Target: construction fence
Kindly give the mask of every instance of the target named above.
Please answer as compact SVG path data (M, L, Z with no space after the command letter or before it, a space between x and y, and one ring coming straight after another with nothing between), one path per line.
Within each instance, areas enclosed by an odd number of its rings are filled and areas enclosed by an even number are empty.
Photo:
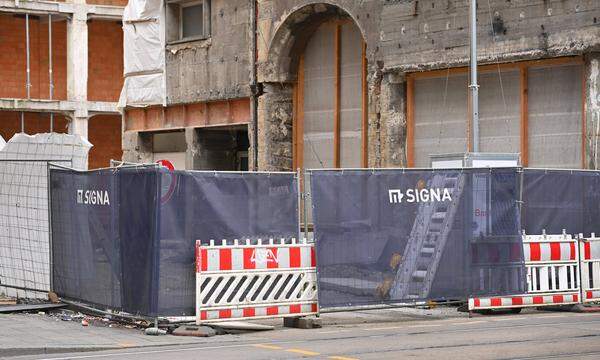
M600 221L600 172L503 168L469 169L408 169L308 170L302 178L299 173L254 173L199 171L172 171L154 166L128 166L90 171L79 171L61 167L49 168L51 236L47 238L48 264L41 260L31 272L48 270L49 287L64 298L144 316L185 317L204 316L204 321L239 318L312 314L322 309L445 300L504 299L526 294L568 296L585 290L591 302L598 298L600 270L593 234ZM577 262L569 251L573 249L588 255L585 265L532 263L531 256L547 250ZM43 255L44 245L17 239L24 259ZM522 230L529 236L548 234L573 236L548 246L523 238ZM19 274L19 265L13 261L13 277L21 279L29 275ZM12 238L3 242L11 246L17 241ZM588 275L577 275L581 269ZM589 245L581 245L584 237Z
M84 172L54 168L50 170L52 210L52 275L54 291L63 297L144 316L195 316L196 277L194 268L196 240L245 238L294 237L298 235L298 184L296 173L239 173L176 171L155 167L127 167Z

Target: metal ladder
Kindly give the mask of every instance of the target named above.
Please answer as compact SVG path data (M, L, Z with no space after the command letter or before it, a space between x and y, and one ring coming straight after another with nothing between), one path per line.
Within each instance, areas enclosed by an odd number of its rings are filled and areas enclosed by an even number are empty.
M446 188L450 190L452 201L446 202L430 202L422 203L419 207L418 212L405 249L402 262L397 272L390 294L391 299L422 299L427 298L448 237L452 227L454 218L464 186L465 175L458 172L450 175L435 174L428 184L428 188Z

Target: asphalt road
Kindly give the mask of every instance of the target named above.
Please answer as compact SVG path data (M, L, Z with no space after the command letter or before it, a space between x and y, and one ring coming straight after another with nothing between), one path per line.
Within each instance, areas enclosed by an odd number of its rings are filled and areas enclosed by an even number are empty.
M25 357L29 359L231 359L290 359L307 358L347 360L352 359L399 359L403 358L468 359L600 359L600 313L538 312L518 315L477 316L470 318L453 318L438 320L426 320L397 323L376 323L339 325L310 330L290 329L279 329L267 332L248 334L231 338L220 336L210 343L120 350L89 353L65 354Z

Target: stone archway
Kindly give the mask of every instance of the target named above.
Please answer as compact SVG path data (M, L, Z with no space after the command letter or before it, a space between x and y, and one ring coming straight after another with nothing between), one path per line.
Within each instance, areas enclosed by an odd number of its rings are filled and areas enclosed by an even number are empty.
M258 139L259 143L258 164L260 170L290 170L299 165L295 159L296 140L295 136L298 106L296 86L298 81L298 72L300 59L313 35L325 23L336 20L348 22L356 26L361 38L365 39L364 34L360 26L350 14L338 6L331 4L319 3L304 6L292 12L276 29L267 49L265 59L259 62L258 77L263 89L263 94L259 97L258 106ZM366 91L361 95L362 106L366 110L367 96ZM363 132L364 145L366 148L367 128L366 120ZM366 89L366 71L364 71L364 84L363 88ZM367 164L366 159L362 164Z

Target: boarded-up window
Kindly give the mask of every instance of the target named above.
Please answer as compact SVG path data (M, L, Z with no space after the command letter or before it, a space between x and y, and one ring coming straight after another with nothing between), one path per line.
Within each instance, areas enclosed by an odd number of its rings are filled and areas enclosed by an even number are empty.
M333 21L322 24L312 36L307 45L303 57L303 83L299 84L303 89L303 98L301 106L304 133L297 136L302 136L302 167L308 168L361 167L362 145L361 139L363 115L362 102L362 51L363 41L360 31L356 25L350 21ZM336 99L337 95L339 103L339 132L336 132ZM339 159L336 159L336 145L339 140Z
M511 71L502 71L499 76L497 71L480 74L479 79L480 90L479 91L479 114L480 118L479 125L480 134L479 138L480 152L503 153L520 153L520 81L518 69Z
M304 59L304 102L303 106L304 114L304 146L303 159L305 168L330 168L334 167L334 74L334 39L335 23L327 23L320 26L318 30L314 33L306 48Z
M537 167L580 168L582 163L581 154L582 130L582 65L567 65L548 67L530 68L528 76L529 100L529 167Z
M362 116L361 99L362 85L361 74L362 39L359 28L353 24L349 23L341 26L341 71L340 75L341 89L341 98L340 115L341 119L340 150L340 167L353 168L361 167L361 124Z
M430 167L430 154L458 153L467 151L467 88L468 80L466 74L450 75L446 77L417 79L414 86L414 105L415 109L414 116L414 166L419 167Z

